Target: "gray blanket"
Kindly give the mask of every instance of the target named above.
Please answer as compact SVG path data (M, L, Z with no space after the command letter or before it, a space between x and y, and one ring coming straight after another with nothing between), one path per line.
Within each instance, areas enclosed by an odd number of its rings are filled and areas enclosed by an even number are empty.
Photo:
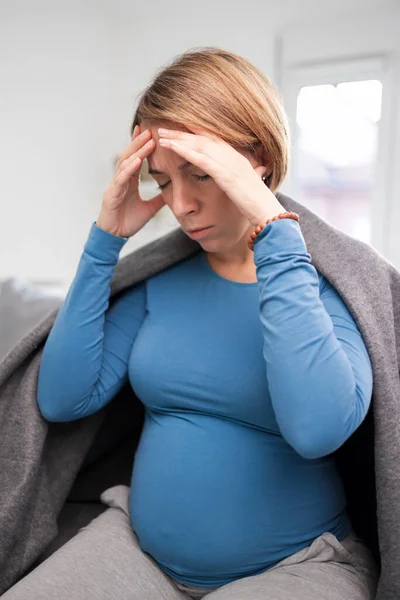
M355 530L370 546L381 567L377 600L400 600L400 381L399 372L400 350L400 273L371 247L346 235L328 224L303 206L282 194L277 195L284 208L300 214L300 224L313 264L331 283L341 295L355 319L366 343L372 363L374 379L372 404L365 420L345 444L334 454L345 484L350 514ZM85 419L65 424L47 423L41 417L36 404L37 377L43 346L57 314L57 308L10 350L0 366L0 594L10 587L34 564L57 534L59 516L76 483L76 478L93 458L93 454L104 455L104 432L112 433L111 440L127 440L127 419L106 419L107 408ZM179 229L119 259L111 285L110 305L129 287L200 250L199 244L189 238ZM125 402L131 407L132 431L138 438L141 422L140 404L128 383L111 403ZM118 474L118 465L113 464L113 470ZM118 481L105 481L104 486Z

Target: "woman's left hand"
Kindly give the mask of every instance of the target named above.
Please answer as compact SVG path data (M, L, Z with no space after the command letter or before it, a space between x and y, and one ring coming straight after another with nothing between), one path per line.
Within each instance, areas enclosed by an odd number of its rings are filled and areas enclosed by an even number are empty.
M266 167L262 165L254 167L247 158L222 139L215 135L190 125L186 126L192 133L162 128L158 129L160 146L174 151L188 161L209 175L237 206L244 216L255 226L273 217L286 210L261 179L261 175L265 172Z

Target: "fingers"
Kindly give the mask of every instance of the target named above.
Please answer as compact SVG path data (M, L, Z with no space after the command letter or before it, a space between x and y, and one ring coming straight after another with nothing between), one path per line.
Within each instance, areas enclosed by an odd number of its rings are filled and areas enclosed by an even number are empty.
M153 138L149 140L141 147L138 150L123 161L120 164L117 168L118 171L126 169L131 167L131 163L137 158L141 158L141 161L150 154L153 150L155 146L155 141Z
M152 137L134 153L120 163L117 167L114 181L118 185L123 185L133 176L138 176L143 159L154 151L155 141ZM135 139L139 138L141 134L139 134Z
M140 125L136 125L132 135L132 140L128 146L122 151L118 158L115 171L114 179L114 183L118 188L123 186L133 177L139 179L139 173L143 159L150 155L154 149L156 144L150 129L141 132Z
M138 151L130 156L117 166L115 177L115 181L118 185L122 185L128 181L133 175L139 177L139 172L143 159L153 151L155 144L153 137L145 143Z
M193 134L185 132L178 130L173 130L161 128L160 129L159 127L158 132L160 138L167 138L184 139L182 140L193 138Z
M134 156L126 167L118 170L114 178L114 183L115 181L116 186L122 186L140 169L141 165L141 160L139 156Z
M180 130L160 128L158 129L158 133L161 138L166 138L182 140L188 140L205 141L209 138L216 142L222 142L223 140L216 135L199 128L189 125L185 126L191 131L185 132Z
M118 169L124 161L128 159L134 154L145 144L152 140L154 144L155 143L152 137L151 130L147 129L143 132L140 133L140 127L136 125L132 139L130 143L121 153L118 158L117 165Z
M212 177L215 175L209 167L217 162L211 157L210 157L204 152L197 148L192 148L187 144L183 143L183 140L173 140L164 138L160 138L159 143L161 147L169 148L185 159L189 162L203 170Z

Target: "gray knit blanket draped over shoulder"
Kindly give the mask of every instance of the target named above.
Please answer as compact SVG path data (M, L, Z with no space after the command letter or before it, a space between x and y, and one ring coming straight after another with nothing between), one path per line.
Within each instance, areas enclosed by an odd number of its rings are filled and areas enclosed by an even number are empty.
M373 369L373 396L370 409L364 421L344 445L334 453L345 484L350 514L355 530L372 549L381 567L381 574L376 598L380 600L400 600L400 383L399 372L400 350L400 273L373 248L341 232L289 197L276 194L285 209L299 214L301 229L313 264L334 286L349 308L361 332L369 353ZM9 588L27 571L57 534L57 519L100 427L104 425L105 409L85 419L64 424L48 423L41 417L36 403L37 380L43 347L58 312L58 307L12 348L0 364L0 594ZM110 306L125 289L199 251L201 247L179 228L119 259L110 288Z

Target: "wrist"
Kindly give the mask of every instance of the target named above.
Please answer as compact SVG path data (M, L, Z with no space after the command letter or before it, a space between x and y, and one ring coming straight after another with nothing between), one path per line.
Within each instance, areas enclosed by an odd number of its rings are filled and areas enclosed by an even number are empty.
M286 211L286 209L277 201L267 206L264 204L257 209L249 220L251 224L255 227L260 224L264 223L268 220Z
M107 221L107 219L104 219L100 213L99 217L98 217L95 222L96 226L106 232L116 236L121 237L115 228L116 227L112 228Z

